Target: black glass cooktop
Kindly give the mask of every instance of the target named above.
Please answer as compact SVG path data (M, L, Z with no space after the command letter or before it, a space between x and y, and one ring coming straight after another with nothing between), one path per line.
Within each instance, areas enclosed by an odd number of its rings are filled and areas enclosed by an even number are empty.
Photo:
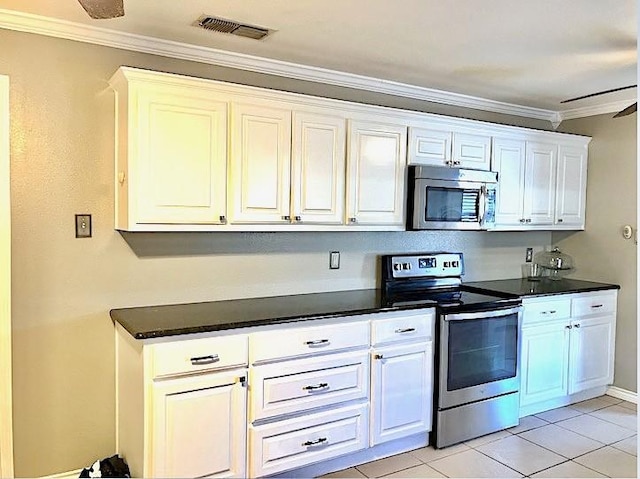
M388 293L385 298L387 305L397 307L412 305L436 305L440 310L453 311L475 311L487 309L493 309L520 305L521 303L519 296L506 294L499 296L465 290L464 285L458 288L439 290L407 290L399 292Z

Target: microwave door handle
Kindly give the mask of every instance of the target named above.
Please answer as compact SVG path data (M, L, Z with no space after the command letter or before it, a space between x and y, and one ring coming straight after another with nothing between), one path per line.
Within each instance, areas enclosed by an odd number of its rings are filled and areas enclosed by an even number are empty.
M486 186L482 184L478 198L478 219L480 226L484 226L484 221L486 210L486 199L487 195Z

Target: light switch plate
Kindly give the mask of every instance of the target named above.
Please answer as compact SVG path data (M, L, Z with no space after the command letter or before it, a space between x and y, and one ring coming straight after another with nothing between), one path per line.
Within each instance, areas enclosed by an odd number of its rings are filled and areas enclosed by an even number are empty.
M330 260L329 265L330 269L339 269L340 267L340 252L336 251L332 251L331 253L330 251Z
M92 237L92 219L90 214L75 214L75 228L76 238L88 238Z

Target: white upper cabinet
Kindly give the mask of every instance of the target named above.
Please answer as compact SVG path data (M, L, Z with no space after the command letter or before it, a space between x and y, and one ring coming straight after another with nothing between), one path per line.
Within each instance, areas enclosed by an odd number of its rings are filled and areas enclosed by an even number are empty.
M453 156L452 154L453 166L457 167L484 170L490 170L491 146L491 137L488 135L461 133L455 132L453 134Z
M268 107L242 103L232 103L230 182L230 197L231 208L229 217L230 223L289 223L290 217L291 110L272 106Z
M527 142L526 152L524 214L525 222L534 225L552 225L554 220L555 204L555 187L557 152L557 145L549 143L533 142Z
M443 130L417 127L410 127L408 164L417 164L486 170L490 170L491 146L491 136L489 135L450 131L445 130L442 124Z
M293 117L292 180L291 198L292 206L291 215L294 222L305 224L314 223L339 225L344 223L345 193L346 121L343 117L313 112L294 111Z
M122 75L113 81L117 94L117 131L118 135L116 177L116 212L115 227L122 230L137 231L155 230L158 225L173 225L190 224L211 225L224 224L226 215L227 149L227 126L228 104L211 90L193 89L150 82L132 82L128 84Z
M557 154L558 144L512 138L493 138L492 169L498 173L498 183L496 213L496 230L520 229L553 229L555 214Z
M587 167L587 146L575 146L560 144L558 153L556 193L555 216L555 226L571 229L584 229L585 223L586 189Z
M374 120L353 120L349 122L349 147L347 173L348 180L347 195L347 222L353 225L404 225L405 197L407 129L403 126L384 122L384 117Z

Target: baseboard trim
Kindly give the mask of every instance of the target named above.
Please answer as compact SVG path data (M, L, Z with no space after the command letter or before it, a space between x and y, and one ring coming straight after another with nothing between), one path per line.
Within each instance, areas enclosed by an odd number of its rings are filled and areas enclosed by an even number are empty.
M67 479L78 478L80 473L84 469L77 469L77 470L59 473L57 474L40 477L39 479Z
M607 389L606 394L613 397L637 404L637 393L632 391L613 386L612 386Z

